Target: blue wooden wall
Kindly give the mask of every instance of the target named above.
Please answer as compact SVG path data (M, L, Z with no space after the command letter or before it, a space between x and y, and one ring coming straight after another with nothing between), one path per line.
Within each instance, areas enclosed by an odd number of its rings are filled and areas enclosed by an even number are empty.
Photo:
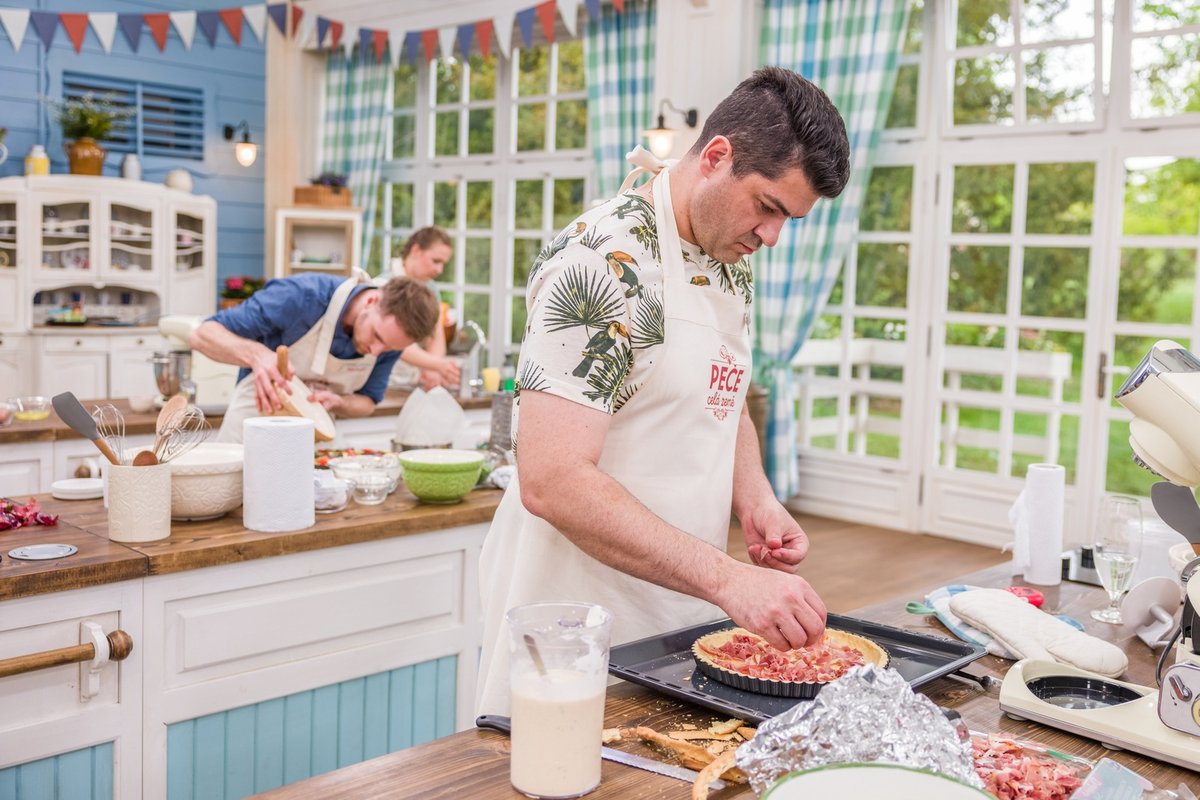
M167 749L168 800L233 800L454 733L455 725L457 680L457 657L449 656L435 660L169 725Z
M114 800L113 774L113 747L110 742L100 745L0 770L0 800Z
M265 275L263 228L264 200L262 150L255 165L245 169L235 161L232 143L223 140L223 125L248 121L252 140L262 145L265 138L265 47L244 23L239 48L221 23L214 48L197 27L191 49L186 49L172 25L165 50L161 53L144 25L136 54L118 27L111 53L106 54L89 24L81 53L77 55L60 24L52 47L47 53L30 23L19 51L15 51L6 33L0 30L0 127L7 128L8 161L0 166L0 177L23 174L23 157L35 142L45 145L52 161L52 173L68 172L61 131L38 96L62 97L62 72L67 71L201 88L205 97L205 159L142 158L143 180L161 181L170 170L182 167L192 172L195 193L212 195L218 203L218 282L231 275ZM215 10L243 5L219 0L161 0L152 3L129 0L0 0L0 6L55 12L115 11L121 13L150 13L180 10ZM109 154L103 174L118 176L121 154Z

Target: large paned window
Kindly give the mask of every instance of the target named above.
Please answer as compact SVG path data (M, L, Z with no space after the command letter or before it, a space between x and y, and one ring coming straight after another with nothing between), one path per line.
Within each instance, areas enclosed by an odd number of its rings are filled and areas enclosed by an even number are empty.
M1156 478L1133 463L1127 441L1130 414L1111 399L1115 388L1158 338L1171 338L1193 348L1200 340L1200 308L1196 290L1200 243L1200 18L1194 3L1139 0L963 0L933 3L916 0L890 113L861 213L858 238L812 337L796 359L802 474L839 480L843 492L800 494L801 508L992 544L1012 538L1006 515L1031 463L1054 462L1067 471L1067 541L1084 542L1106 491L1146 495Z
M529 268L538 252L560 228L583 210L592 182L593 170L587 145L586 84L581 40L562 40L526 48L514 48L509 59L481 57L437 60L428 65L401 64L395 72L389 161L384 165L377 224L368 268L374 273L389 271L400 257L405 240L413 230L431 224L445 228L454 240L454 256L437 284L443 298L457 310L459 320L475 321L488 334L488 362L498 365L519 346L525 326L525 289Z

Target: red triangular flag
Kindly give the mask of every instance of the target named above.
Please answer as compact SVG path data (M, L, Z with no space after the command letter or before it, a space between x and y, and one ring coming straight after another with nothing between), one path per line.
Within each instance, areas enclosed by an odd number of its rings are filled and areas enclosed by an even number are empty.
M427 63L429 63L434 57L438 41L437 29L432 29L421 32L421 38L425 53Z
M330 49L335 51L338 47L343 33L344 27L343 23L336 21L330 21Z
M614 6L619 13L624 13L624 0L612 0Z
M88 23L88 15L85 13L60 13L59 16L61 25L67 33L76 53L80 53L86 32Z
M219 11L220 17L235 44L240 46L240 40L244 13L241 7L224 9Z
M489 19L480 21L475 24L475 31L482 55L485 59L489 58L489 51L494 28L492 20Z
M536 12L549 42L554 42L554 31L556 12L556 0L547 0L536 6Z
M385 30L377 29L372 32L373 45L377 62L381 64L388 40L388 32Z
M291 36L296 36L299 30L301 20L304 14L304 11L300 6L292 5L292 25Z
M160 52L164 51L169 33L169 26L170 24L169 15L165 13L145 13L144 17L147 27L151 30L152 36L158 47Z

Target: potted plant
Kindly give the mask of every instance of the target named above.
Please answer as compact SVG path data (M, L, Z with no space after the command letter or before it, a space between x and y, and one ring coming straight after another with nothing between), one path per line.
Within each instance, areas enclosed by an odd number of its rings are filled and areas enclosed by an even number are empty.
M81 97L62 100L46 99L55 109L55 120L61 125L65 142L64 149L67 153L71 174L100 175L106 151L96 142L107 136L116 121L130 118L134 114L132 109L116 105L107 100L98 100L91 92Z
M236 306L248 298L263 285L262 279L249 276L233 276L225 279L221 294L220 306L222 310Z
M311 180L311 186L294 187L294 202L298 204L306 204L326 206L349 206L351 202L351 193L347 187L348 175L330 172L325 172Z

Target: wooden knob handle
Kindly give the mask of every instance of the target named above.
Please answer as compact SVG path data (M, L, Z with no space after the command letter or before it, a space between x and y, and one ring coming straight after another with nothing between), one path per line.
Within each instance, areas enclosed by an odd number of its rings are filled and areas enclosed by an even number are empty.
M288 377L288 349L286 345L281 345L276 348L277 360L277 368L281 375L286 380Z
M133 641L131 636L123 630L117 629L106 635L110 649L110 660L117 661L121 661L128 657L131 653L133 648Z

